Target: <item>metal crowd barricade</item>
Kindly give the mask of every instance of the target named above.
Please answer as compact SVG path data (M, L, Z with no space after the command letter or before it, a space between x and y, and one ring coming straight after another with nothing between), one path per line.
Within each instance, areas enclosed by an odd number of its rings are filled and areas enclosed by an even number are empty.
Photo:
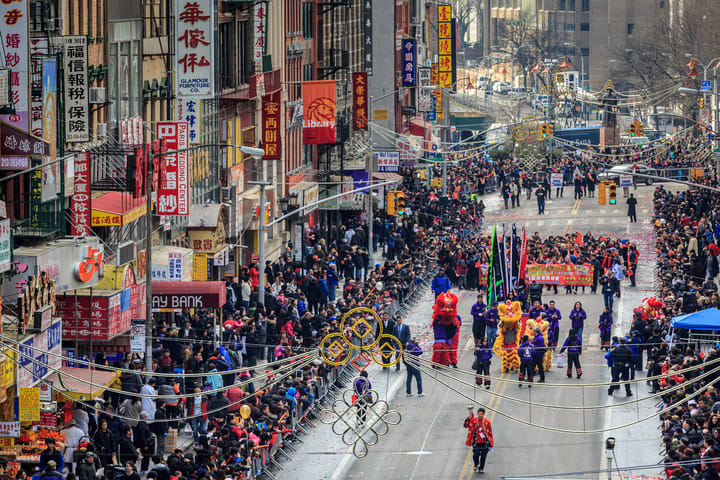
M712 176L712 169L708 167L697 167L687 166L689 167L661 169L654 169L655 175L669 179L685 181L691 181L701 179ZM640 183L644 180L640 179Z
M278 432L275 441L272 445L264 445L253 449L252 469L248 478L253 479L265 477L275 480L278 472L282 469L281 458L285 460L292 460L292 456L285 449L295 452L294 442L303 443L297 432L307 434L306 425L315 426L309 416L311 415L318 416L315 412L316 406L321 406L324 402L332 401L337 397L331 387L340 380L348 380L353 376L348 371L347 365L332 368L324 380L318 387L318 397L314 399L313 403L309 408L305 409L302 404L298 402L291 416L288 429Z

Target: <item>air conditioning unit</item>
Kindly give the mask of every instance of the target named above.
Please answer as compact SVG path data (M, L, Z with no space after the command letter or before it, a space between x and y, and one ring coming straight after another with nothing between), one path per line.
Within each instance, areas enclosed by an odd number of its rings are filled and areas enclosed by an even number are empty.
M59 17L57 18L47 18L45 25L45 30L50 31L60 31L64 29L64 18Z
M98 123L97 126L97 137L99 138L103 138L107 137L108 134L107 123Z
M90 87L89 90L89 96L88 94L90 104L104 104L106 97L106 92L104 87Z
M420 23L418 21L418 17L414 17L416 16L410 18L410 24L414 24L413 25Z
M117 249L116 262L116 266L122 266L130 262L135 259L136 255L136 251L137 245L134 241L129 241L119 245Z
M232 194L231 196L232 188L233 187L222 187L222 202L226 202L227 203L231 202Z

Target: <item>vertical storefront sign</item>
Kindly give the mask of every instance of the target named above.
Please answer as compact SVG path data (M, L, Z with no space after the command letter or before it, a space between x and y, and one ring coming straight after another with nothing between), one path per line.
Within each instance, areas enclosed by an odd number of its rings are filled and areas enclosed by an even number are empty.
M438 86L445 88L451 88L453 85L452 78L453 66L453 56L454 46L452 43L453 34L452 33L452 5L440 5L437 7L438 17Z
M281 157L281 143L280 120L280 91L262 97L262 136L263 148L265 151L264 160L279 160Z
M44 162L55 161L56 149L57 127L57 67L56 60L52 59L43 61L42 66L42 136L50 145L50 155L44 158ZM45 165L42 169L42 183L41 198L42 202L53 200L59 194L60 177L59 179L61 162Z
M169 280L173 281L177 280L178 281L182 280L183 264L182 253L178 252L169 252L168 265Z
M189 143L193 145L201 144L202 127L201 126L201 110L202 98L196 97L192 97L188 98L177 98L176 119L179 121L188 123L188 135Z
M4 272L10 269L11 263L11 240L10 219L0 220L0 273Z
M302 83L303 112L303 144L331 144L336 142L336 80L325 80L323 81L307 81Z
M373 76L373 45L372 12L372 0L364 0L364 33L363 31L365 57L364 58L364 70L368 76Z
M176 94L178 98L191 97L209 97L213 95L214 89L214 81L212 61L214 57L213 26L214 9L212 0L177 0L175 4L176 28Z
M261 62L265 53L267 24L267 2L259 2L255 4L253 11L253 27L254 31L253 42L253 60L256 62Z
M64 66L65 138L68 143L89 141L89 118L87 62L87 36L70 36L65 38L63 66Z
M38 55L31 58L31 94L30 99L31 103L30 108L30 133L35 136L41 138L43 137L43 104L42 100L43 64L43 58Z
M417 89L418 98L417 99L418 111L425 112L429 112L431 109L431 101L432 95L430 90L421 87L428 87L432 85L431 80L431 69L426 67L418 67L417 72L418 85L422 88Z
M19 421L22 422L40 421L40 392L38 387L30 387L28 388L19 388Z
M415 77L416 61L416 42L412 39L404 39L402 42L402 82L403 86L415 86L416 81Z
M367 81L368 83L367 73L363 72L356 72L352 74L353 102L353 130L367 130L368 126L368 98Z
M74 162L74 192L71 198L72 235L77 236L90 235L91 209L90 183L89 179L90 173L90 157L89 152L76 154Z
M157 197L157 215L189 215L188 151L185 152L171 153L160 158L160 174ZM167 150L171 151L188 148L188 124L184 122L157 122L156 139L165 141Z
M29 91L29 76L30 58L28 0L0 1L0 21L2 26L0 33L2 41L4 61L3 65L11 70L10 78L12 103L15 110L15 114L1 115L2 120L9 123L24 132L29 132L29 110L30 106ZM19 159L4 160L5 168L28 168L27 157L23 160Z

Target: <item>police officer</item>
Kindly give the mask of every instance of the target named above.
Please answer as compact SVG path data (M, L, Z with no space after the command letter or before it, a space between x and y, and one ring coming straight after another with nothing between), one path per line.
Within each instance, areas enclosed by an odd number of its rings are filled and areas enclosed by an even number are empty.
M619 338L619 343L610 353L608 358L612 363L613 374L612 372L613 382L617 382L618 380L627 381L630 377L630 370L633 365L633 353L626 343L627 341L625 337ZM627 397L633 396L630 385L629 383L624 383ZM612 395L615 389L620 389L620 385L611 385L608 390L608 395Z

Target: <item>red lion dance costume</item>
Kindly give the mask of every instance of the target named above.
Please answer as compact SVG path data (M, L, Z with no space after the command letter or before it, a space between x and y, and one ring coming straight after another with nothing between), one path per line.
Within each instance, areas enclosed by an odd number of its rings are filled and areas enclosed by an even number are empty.
M460 316L457 315L457 309L458 297L452 293L446 292L439 295L433 308L432 326L434 333L434 339L432 359L433 362L447 366L451 365L456 366L461 322Z

